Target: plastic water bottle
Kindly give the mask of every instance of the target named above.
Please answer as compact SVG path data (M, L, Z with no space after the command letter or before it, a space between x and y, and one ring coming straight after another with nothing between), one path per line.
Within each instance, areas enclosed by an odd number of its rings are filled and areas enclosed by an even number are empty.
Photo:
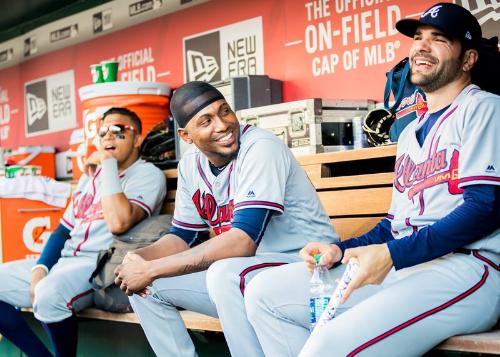
M328 271L326 268L319 265L321 255L315 255L314 258L317 263L310 280L310 298L309 302L310 310L310 331L312 331L329 302L331 296L333 292L333 285L328 277Z

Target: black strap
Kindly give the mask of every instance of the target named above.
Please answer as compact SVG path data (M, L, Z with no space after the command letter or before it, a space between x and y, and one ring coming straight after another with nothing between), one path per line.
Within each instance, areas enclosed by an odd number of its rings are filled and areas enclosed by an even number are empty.
M101 272L105 265L106 264L113 253L114 248L111 248L106 251L100 258L94 271L91 275L88 282L92 283L92 280Z
M467 255L471 255L473 252L473 250L464 248L460 248L455 250L454 249L454 253L464 254Z

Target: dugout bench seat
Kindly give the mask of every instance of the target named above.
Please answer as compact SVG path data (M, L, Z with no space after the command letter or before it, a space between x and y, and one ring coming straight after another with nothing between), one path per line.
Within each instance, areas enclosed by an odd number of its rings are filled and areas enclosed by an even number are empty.
M322 202L342 240L361 235L369 230L385 217L390 206L393 174L396 150L396 145L382 147L345 151L304 156L298 158L300 165L304 168L316 189ZM496 329L484 333L451 337L436 348L442 350L479 353L500 354L500 328L497 324ZM187 329L223 332L218 319L190 311L180 311ZM139 323L135 313L115 313L107 312L93 308L79 312L78 317L132 323ZM173 213L176 187L177 171L173 169L164 171L167 178L168 192L162 213Z

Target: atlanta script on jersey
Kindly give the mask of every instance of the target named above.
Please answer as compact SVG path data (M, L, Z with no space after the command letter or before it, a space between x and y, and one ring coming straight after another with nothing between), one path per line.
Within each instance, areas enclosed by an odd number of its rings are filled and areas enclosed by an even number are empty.
M392 229L395 239L407 236L421 227L432 224L449 213L463 202L463 188L468 185L481 184L500 185L500 156L495 143L500 132L500 96L482 91L475 85L468 85L438 119L427 136L422 146L417 142L416 133L429 117L425 114L406 127L401 136L398 146L395 168L394 187L390 212L388 218L392 220ZM500 239L494 239L500 237L500 229L489 236L469 246L475 249L486 248L500 253Z

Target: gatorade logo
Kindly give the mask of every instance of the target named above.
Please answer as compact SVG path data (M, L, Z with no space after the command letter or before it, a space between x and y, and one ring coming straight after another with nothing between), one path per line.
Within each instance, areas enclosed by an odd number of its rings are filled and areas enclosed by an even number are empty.
M23 229L23 241L27 249L33 252L41 253L45 244L48 240L51 234L50 229L51 228L50 217L46 216L47 217L36 217L29 220L25 225Z
M35 96L35 95L27 92L26 99L27 103L27 107L28 125L32 125L37 120L41 120L46 112L47 108L44 100Z

